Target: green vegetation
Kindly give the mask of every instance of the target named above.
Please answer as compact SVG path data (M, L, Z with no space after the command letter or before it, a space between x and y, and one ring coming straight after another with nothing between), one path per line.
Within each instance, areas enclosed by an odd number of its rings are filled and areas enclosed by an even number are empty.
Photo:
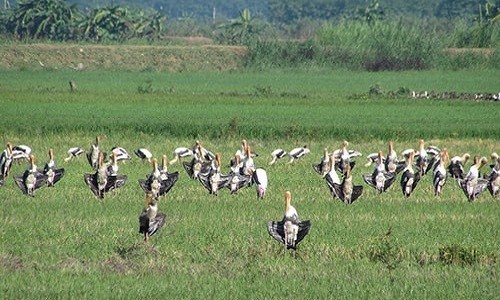
M53 188L41 188L33 199L22 195L10 177L0 191L2 206L0 213L0 293L5 299L70 298L225 298L229 299L298 297L317 298L402 298L423 299L453 297L460 299L494 299L498 293L499 224L500 206L485 192L477 202L469 203L453 181L449 181L441 198L433 197L430 175L426 176L409 199L404 199L397 183L386 193L379 196L367 186L361 198L350 207L332 199L324 181L312 169L324 147L337 149L343 139L349 139L352 148L367 154L387 147L386 141L394 138L397 151L416 146L417 139L424 138L428 144L447 148L453 156L467 151L473 155L488 155L499 148L498 103L455 100L416 100L405 97L371 96L368 89L377 82L379 91L393 91L402 86L417 90L457 91L462 92L493 91L498 87L494 71L446 72L395 72L373 73L317 71L252 73L202 72L178 73L88 71L3 71L1 77L0 142L31 145L42 167L48 148L54 147L58 166L66 168L66 176ZM198 182L189 179L179 163L168 169L182 173L179 181L158 206L168 217L167 225L145 246L138 231L138 216L144 204L144 195L136 181L150 172L151 166L136 159L121 165L120 173L128 176L128 183L99 202L85 185L82 176L92 171L84 158L63 162L68 147L79 146L88 149L96 134L103 136L101 147L107 150L116 145L123 146L131 152L138 147L147 147L158 157L165 153L171 158L176 146L190 146L199 138L209 150L220 152L224 161L223 173L228 173L227 163L245 137L259 156L254 159L257 165L266 168L270 181L267 198L257 202L254 188L243 189L237 196L223 191L216 197L208 195ZM292 201L302 218L312 220L311 232L300 245L296 255L287 252L266 233L265 221L282 218L285 190L292 191ZM281 161L269 167L269 152L278 147L288 149L308 143L312 153L292 166ZM360 157L354 172L354 183L362 185L361 174L372 172ZM14 164L12 174L21 174L26 166ZM68 80L76 81L77 91L69 92Z

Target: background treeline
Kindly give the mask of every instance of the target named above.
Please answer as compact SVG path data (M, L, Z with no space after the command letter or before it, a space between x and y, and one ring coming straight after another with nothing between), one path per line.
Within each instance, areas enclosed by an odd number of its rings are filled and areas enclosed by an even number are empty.
M184 41L170 37L200 36L213 43L225 45L240 45L249 47L247 65L254 68L308 66L346 67L351 69L382 70L428 69L437 65L455 68L474 66L499 68L500 64L500 0L485 0L479 1L461 0L419 1L377 0L322 0L210 1L186 1L176 2L163 0L133 1L105 1L24 0L15 2L4 0L0 16L0 33L2 41L61 41L103 43L152 43L160 44L177 43ZM465 52L452 50L442 51L450 48L489 48L485 51Z

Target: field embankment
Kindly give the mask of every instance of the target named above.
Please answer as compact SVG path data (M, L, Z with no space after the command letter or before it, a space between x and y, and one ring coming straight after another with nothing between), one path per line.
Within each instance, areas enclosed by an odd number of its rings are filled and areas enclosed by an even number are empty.
M87 69L92 70L99 69L133 71L168 71L172 72L191 71L226 71L239 69L243 67L247 51L245 47L207 45L182 46L116 45L38 44L18 44L14 45L0 45L0 69Z

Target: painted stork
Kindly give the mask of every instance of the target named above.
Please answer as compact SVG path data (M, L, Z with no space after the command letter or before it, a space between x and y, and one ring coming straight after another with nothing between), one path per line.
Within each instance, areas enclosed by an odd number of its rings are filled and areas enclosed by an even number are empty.
M303 157L307 154L310 153L310 149L306 146L308 145L305 145L302 147L295 148L288 152L288 157L289 155L290 159L288 163L293 163L295 159L299 159Z
M270 165L274 164L277 160L282 158L286 156L287 154L287 152L285 150L281 149L277 149L273 151L272 150L271 157L272 155L272 159L269 163Z
M425 175L427 168L429 163L428 154L424 146L424 141L425 140L421 139L419 141L419 145L418 150L414 155L415 158L416 156L416 161L415 161L417 169L421 176Z
M324 148L323 155L321 158L320 162L317 164L312 164L313 169L319 174L323 177L330 171L329 169L330 163L329 165L330 157L330 156L327 148Z
M208 175L198 175L199 180L204 187L208 190L210 194L217 196L219 190L225 187L230 184L231 177L227 175L222 175L220 170L221 162L221 157L220 153L216 153L215 156L214 166Z
M378 194L386 191L394 182L396 178L396 173L387 172L384 162L382 151L379 151L375 169L371 174L367 174L362 176L364 181L371 187L376 189Z
M268 233L276 240L284 245L285 249L291 249L296 250L298 245L310 231L311 223L309 220L302 221L300 220L296 209L290 204L291 200L291 194L288 190L285 194L285 213L281 221L269 221L267 224Z
M63 160L66 162L70 160L79 156L85 152L83 148L77 147L71 147L67 152L68 156Z
M416 187L420 179L420 172L415 172L413 168L413 162L415 154L415 152L414 151L410 151L406 157L406 166L404 170L403 171L401 178L401 185L402 191L404 196L408 198L412 193Z
M468 161L470 157L470 153L465 153L461 156L455 156L450 159L450 162L447 168L447 170L452 177L453 178L458 180L459 179L463 179L465 176L464 166L467 161Z
M362 153L358 151L352 150L347 149L349 145L348 141L343 141L342 146L341 148L334 151L333 154L335 155L336 159L336 167L341 173L345 175L347 165L349 165L351 170L355 167L355 163L352 159L355 157L362 156Z
M491 194L494 198L499 198L500 196L500 159L499 155L495 152L491 154L492 161L493 159L492 171L489 177L488 189Z
M152 193L153 197L156 199L166 194L173 186L177 180L178 177L174 176L170 177L166 176L169 178L163 180L164 176L162 178L162 171L158 167L158 163L156 158L152 158L152 172L148 175L146 179L140 179L138 180L141 187L145 193Z
M442 194L443 188L446 182L447 176L446 163L448 162L449 156L446 148L445 148L440 152L440 156L436 166L433 171L433 184L434 188L435 196L439 196Z
M354 185L352 181L351 168L350 164L345 164L345 172L343 180L341 184L332 183L335 190L336 194L343 202L347 204L351 204L358 199L361 195L363 191L363 186L359 185Z
M52 148L50 148L48 153L49 155L49 159L46 163L44 167L44 174L46 175L47 179L47 186L50 187L54 187L55 183L56 183L63 177L65 170L64 168L57 169L54 159L54 153Z
M33 197L35 196L35 191L41 187L46 183L47 179L46 175L38 170L38 168L35 163L35 156L31 154L29 158L30 164L26 171L21 175L14 176L15 181L17 185L24 194Z
M174 160L173 158L170 162L170 164L173 164L183 158L188 157L192 157L194 154L193 150L189 148L185 147L176 147L178 148L174 149Z
M31 155L32 151L31 147L24 145L17 145L12 148L12 153L14 161L27 160L29 160Z
M13 162L12 145L9 141L7 144L6 150L5 148L0 156L0 179L4 180L8 175L10 171Z
M127 176L123 175L110 175L108 170L108 166L104 162L104 153L99 151L97 162L97 169L95 173L91 174L84 174L84 180L95 196L100 199L104 199L104 195L108 192L118 188L122 186L126 183Z
M152 153L147 149L145 148L139 148L134 151L134 152L138 158L139 157L144 163L144 161L148 161L150 164L153 157Z
M339 197L336 192L334 185L335 184L339 185L341 184L340 179L334 166L335 162L335 155L331 154L333 155L330 155L329 166L329 171L324 177L331 194L334 199Z
M266 193L268 184L268 180L267 173L264 169L260 168L257 168L252 174L252 181L251 181L256 187L257 198L263 199Z
M139 217L139 233L143 234L144 238L144 242L148 242L150 237L156 233L166 222L166 214L158 212L158 208L157 199L150 193L146 193L146 203L145 207L141 213Z
M99 152L100 154L99 145L100 137L98 136L96 136L95 143L91 145L89 152L87 152L87 159L90 165L93 169L97 170L99 166L99 161L98 163L99 157Z
M388 146L388 152L384 162L386 170L386 171L391 173L398 174L403 170L405 166L404 162L401 162L398 160L397 153L394 149L393 141L389 141Z
M486 189L488 184L488 179L480 178L479 173L480 170L488 161L486 157L481 157L475 164L471 166L466 176L462 179L458 179L459 184L465 194L470 202L476 200L481 193Z
M116 146L114 146L111 150L111 152L115 154L116 158L115 156L116 161L132 160L131 159L131 157L126 149L122 147Z

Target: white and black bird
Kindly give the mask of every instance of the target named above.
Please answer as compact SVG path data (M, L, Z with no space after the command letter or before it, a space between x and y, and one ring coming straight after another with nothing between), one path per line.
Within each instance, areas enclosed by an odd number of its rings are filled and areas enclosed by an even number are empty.
M219 190L225 187L230 184L231 176L221 174L221 169L220 171L221 163L221 157L220 153L216 153L214 162L213 166L208 174L199 174L198 178L202 185L207 189L210 194L217 196Z
M54 160L54 153L52 148L50 148L49 151L49 159L46 163L44 167L44 171L43 171L47 178L46 182L48 187L54 187L54 186L64 175L65 169L63 168L58 169Z
M385 164L386 171L391 173L398 174L405 168L405 164L404 161L399 161L397 154L398 153L394 150L394 146L392 141L389 141L388 146L388 152L385 158L384 164Z
M158 167L158 163L156 158L152 158L152 169L151 174L147 175L146 179L139 179L139 183L141 187L146 194L151 193L155 199L165 195L173 186L176 182L179 177L174 175L170 176L163 174L162 176L162 170Z
M24 194L33 197L35 196L35 191L45 185L47 177L44 173L39 170L35 163L35 157L32 153L29 158L29 165L25 172L21 175L14 176L14 179L17 185Z
M500 159L499 155L495 152L494 151L491 155L492 160L493 164L491 166L491 172L488 177L488 187L487 187L491 195L495 198L499 198L500 196Z
M91 145L91 147L89 151L87 153L87 159L91 167L96 170L99 168L99 164L98 159L99 161L99 155L101 152L99 148L100 137L98 136L96 136L95 143ZM105 158L106 155L103 153Z
M421 178L420 172L416 172L413 168L413 163L415 155L415 151L408 151L406 158L406 166L402 173L401 178L401 185L402 191L404 196L408 198L413 192Z
M3 151L0 156L0 186L2 186L5 179L8 176L13 162L12 145L9 141L6 147Z
M352 179L351 168L350 164L345 164L345 173L341 184L332 183L338 198L346 204L351 204L358 199L361 195L363 191L363 185L354 185Z
M257 198L263 199L265 197L268 185L268 179L267 172L262 168L257 168L253 171L252 176L252 181L251 179L252 184L255 184L257 196Z
M126 149L122 147L116 146L115 146L111 149L111 153L114 153L116 161L120 161L131 160L131 157Z
M230 190L231 194L237 194L240 189L250 186L252 182L252 177L248 175L244 175L239 173L234 173L232 172L229 174L230 180L229 184L226 187Z
M127 175L110 175L109 173L108 166L104 162L104 153L99 151L97 162L97 169L95 173L91 174L84 174L84 180L87 185L95 196L100 199L104 199L104 195L108 192L121 187L126 183L127 179Z
M191 148L183 147L178 147L174 149L174 157L170 162L170 164L174 164L176 162L180 160L182 160L182 158L191 157L195 154Z
M467 198L471 202L477 199L482 192L487 188L489 181L483 178L480 178L479 174L480 170L488 161L486 157L481 157L475 164L471 166L469 170L464 179L458 179L459 184Z
M453 178L458 180L459 179L463 179L465 176L464 166L470 158L470 154L469 153L465 153L461 156L455 156L450 159L450 162L447 168L447 170L452 177Z
M319 163L317 164L313 164L312 166L315 171L322 177L323 177L330 171L329 168L330 164L329 163L330 159L330 155L327 148L324 148L323 155L321 158Z
M288 190L285 194L285 213L281 221L269 221L267 224L267 231L273 238L284 245L285 249L291 249L296 250L298 245L305 237L309 232L311 227L311 223L309 220L301 221L296 209L290 204L291 200L291 194Z
M362 156L362 153L358 151L348 149L349 144L347 141L343 141L342 146L341 148L334 151L333 152L334 155L336 159L336 163L335 166L342 174L346 174L347 165L349 165L351 170L353 169L355 165L355 161L352 159L356 157Z
M281 149L276 149L271 152L272 160L268 163L271 165L275 163L278 159L282 159L284 157L288 154L285 150Z
M78 157L86 151L83 148L79 147L72 147L68 149L67 154L68 156L63 160L66 162Z
M439 158L436 163L437 164L433 171L433 184L434 188L435 196L441 196L445 184L447 179L447 174L446 165L448 161L449 157L446 147L439 153Z
M158 208L157 199L150 193L146 193L146 203L145 207L141 213L139 217L139 233L143 234L145 242L148 242L150 237L154 235L159 229L163 227L166 221L166 214L158 212Z
M324 177L325 180L332 196L335 200L335 198L339 198L335 189L334 184L340 185L341 183L340 179L335 168L335 155L331 154L329 162L329 168L328 166L329 171Z
M417 151L414 155L416 165L417 169L421 176L425 175L429 162L428 154L424 146L424 140L420 138L419 142L419 146Z
M32 151L31 147L24 145L17 145L12 148L12 153L14 161L27 160L29 160L31 155Z
M377 157L375 168L371 174L367 174L362 176L364 181L371 187L376 189L377 193L380 194L388 189L394 182L396 178L396 173L386 172L386 167L384 163L384 160L382 151L379 151Z
M139 148L134 151L134 152L138 158L139 157L142 161L146 161L150 163L152 158L153 158L153 154L148 149L144 148Z
M305 145L302 147L295 148L288 152L288 154L289 158L290 158L288 163L292 163L295 161L293 160L299 159L303 157L307 154L310 153L310 150L307 145Z

